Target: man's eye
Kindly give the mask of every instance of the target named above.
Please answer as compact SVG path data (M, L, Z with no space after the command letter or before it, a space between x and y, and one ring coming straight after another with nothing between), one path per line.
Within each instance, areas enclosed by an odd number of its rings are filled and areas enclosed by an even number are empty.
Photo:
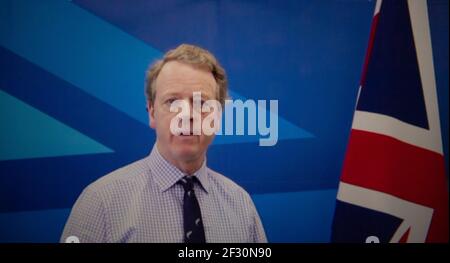
M177 99L174 98L170 98L166 100L165 103L167 104L171 104Z

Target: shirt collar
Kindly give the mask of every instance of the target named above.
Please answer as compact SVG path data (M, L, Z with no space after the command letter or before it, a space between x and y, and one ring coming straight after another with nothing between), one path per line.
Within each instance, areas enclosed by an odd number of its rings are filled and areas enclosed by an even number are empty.
M187 175L165 159L159 152L155 143L151 152L149 156L149 162L155 182L159 185L162 193L167 190L178 182L182 178ZM202 165L192 176L196 177L200 183L201 186L208 194L209 190L209 185L208 174L206 164L206 157Z

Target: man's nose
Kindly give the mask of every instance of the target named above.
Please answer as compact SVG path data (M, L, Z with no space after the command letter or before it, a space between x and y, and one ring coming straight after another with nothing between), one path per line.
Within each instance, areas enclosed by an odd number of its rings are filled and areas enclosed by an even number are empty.
M185 121L188 121L192 119L193 112L192 105L189 101L189 100L186 99L182 101L183 105L182 110L177 113L178 118L179 116L180 122L181 120ZM190 110L187 110L188 109Z
M197 105L191 100L186 99L185 101L184 99L184 103L189 106L189 111L183 111L181 114L181 116L179 115L182 119L188 120L192 122L198 119L201 119L202 112L201 111L201 105Z

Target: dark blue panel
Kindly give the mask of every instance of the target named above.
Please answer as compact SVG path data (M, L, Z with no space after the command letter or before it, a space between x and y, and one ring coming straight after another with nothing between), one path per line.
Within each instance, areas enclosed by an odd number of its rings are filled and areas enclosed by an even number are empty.
M72 156L5 161L0 162L0 207L0 212L62 208L66 208L72 206L84 187L95 180L120 166L125 165L124 161L130 158L124 154L111 153L113 154L100 154Z
M222 173L242 186L251 193L286 192L306 190L314 190L333 189L338 187L339 178L333 175L336 171L341 169L342 161L340 158L333 159L331 156L335 155L337 150L318 147L314 138L309 140L289 140L279 141L275 147L260 147L255 144L248 143L236 145L213 145L208 152L208 163L211 168ZM330 159L329 162L324 163L322 159ZM301 154L306 151L309 154Z
M428 122L426 112L420 75L408 8L406 1L383 1L381 9L372 52L367 69L366 81L363 86L357 108L360 110L378 113L394 117L408 123L428 129Z
M396 217L383 213L357 206L337 200L336 205L333 225L333 229L331 241L334 242L346 242L365 243L368 236L377 236L381 244L389 242L394 233L401 223L403 221Z

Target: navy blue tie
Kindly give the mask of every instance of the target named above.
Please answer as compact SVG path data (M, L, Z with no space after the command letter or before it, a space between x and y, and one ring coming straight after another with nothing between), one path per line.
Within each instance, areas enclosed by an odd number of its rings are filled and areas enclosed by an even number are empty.
M205 243L205 235L204 228L202 220L200 207L193 188L195 182L198 178L191 176L185 176L178 182L184 187L183 210L184 234L185 243Z

